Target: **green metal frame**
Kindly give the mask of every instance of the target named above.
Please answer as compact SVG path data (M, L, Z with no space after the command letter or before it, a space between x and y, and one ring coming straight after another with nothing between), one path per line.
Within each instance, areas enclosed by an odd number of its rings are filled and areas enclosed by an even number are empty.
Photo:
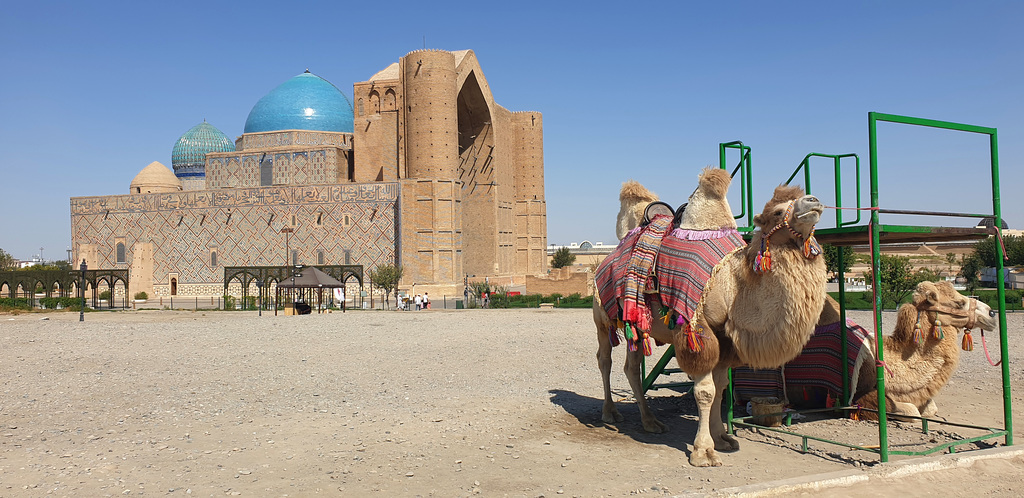
M879 224L879 214L902 214L983 218L993 215L996 227L1001 226L997 137L996 129L941 121L870 112L869 117L870 180L871 222L866 226L848 226L856 223L843 222L837 209L837 228L817 230L816 235L823 241L838 237L846 245L869 238L872 246L873 290L880 287L880 247L887 235L891 235L893 240L905 241L922 239L949 240L979 237L979 229L894 225ZM990 150L993 204L993 214L949 213L881 209L879 205L878 184L877 121L986 134L990 137ZM807 450L809 439L855 449L878 453L882 462L887 462L890 455L922 456L944 451L955 452L957 446L1003 436L1006 445L1013 445L1011 396L1009 374L1002 247L996 244L1001 356L1005 429L1000 429L947 422L942 420L919 417L906 417L921 420L923 433L928 433L929 422L988 431L986 435L966 438L936 446L923 451L894 451L889 448L887 413L883 410L869 410L879 415L879 448L859 446L797 433L781 429L758 427L761 429L801 437L803 442L803 451ZM842 207L840 186L839 159L853 155L832 155L812 153L808 155L787 182L791 181L803 167L806 191L810 193L810 177L808 159L816 156L833 158L836 165L836 201L838 207ZM879 363L876 370L878 395L879 399L885 399L885 384L882 341L876 341L876 356ZM875 292L874 326L877 337L881 337L881 295ZM730 434L734 425L750 427L749 417L733 418L730 404L728 416ZM800 413L855 411L857 407L839 407L820 410L808 410ZM840 285L841 320L845 329L845 287ZM848 379L844 375L844 399L848 399L849 392ZM791 424L791 414L785 414L786 426ZM847 355L846 341L842 341L844 359ZM860 177L858 160L857 183L859 189Z
M872 245L873 290L880 288L880 246L887 241L932 240L962 240L987 236L986 232L968 228L915 226L907 225L881 225L878 214L904 214L977 218L994 217L994 227L1002 227L998 158L997 129L926 119L870 112L868 116L869 131L871 220L868 225L861 225L860 158L855 154L807 154L786 183L790 182L803 170L806 193L811 193L810 163L812 158L833 159L836 207L842 207L842 160L851 158L855 159L858 211L854 220L844 221L841 211L836 209L836 228L818 230L816 234L822 241L837 240L836 245L862 244L867 237ZM992 214L948 213L884 209L879 208L877 133L878 121L989 135L993 208ZM958 446L1003 436L1006 445L1013 445L1013 428L1003 265L1003 250L1000 244L996 244L1001 366L1003 394L1004 428L1000 429L951 422L920 417L906 417L921 421L923 432L927 434L931 423L984 430L987 434L942 444L923 451L894 451L889 448L886 411L874 411L879 417L879 444L877 448L854 445L775 428L758 427L765 430L801 437L804 452L811 440L829 443L854 449L878 453L882 462L887 462L890 455L922 456L944 451L955 452ZM748 217L747 231L752 230L751 156L749 147L737 141L719 144L720 168L726 169L726 149L738 149L742 157L731 175L741 172L742 198L742 212L737 218ZM671 346L643 381L643 390L692 385L692 383L654 384L660 374L676 371L664 368L675 354ZM730 369L727 410L728 431L733 434L735 425L750 427L749 417L733 418L732 377ZM878 399L885 399L885 386L882 341L876 341L876 357L879 362L876 371ZM874 328L877 337L881 337L881 295L875 292ZM840 285L840 321L846 330L845 286ZM848 412L860 409L856 407L837 407L803 412ZM843 399L849 399L850 388L848 376L844 375ZM786 427L792 423L791 412L784 415ZM844 359L848 354L846 340L842 342Z

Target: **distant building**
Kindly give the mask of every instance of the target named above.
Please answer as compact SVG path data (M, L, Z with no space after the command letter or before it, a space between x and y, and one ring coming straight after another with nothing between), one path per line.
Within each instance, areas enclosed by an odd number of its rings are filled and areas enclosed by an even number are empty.
M550 268L550 264L554 254L559 250L563 248L568 248L571 254L576 256L573 267L585 271L591 267L600 263L605 257L613 252L617 248L618 244L608 245L601 242L593 242L586 240L577 243L573 242L567 245L548 244L547 249L547 268Z
M537 112L512 112L497 104L473 51L420 50L409 53L370 78L353 84L355 106L336 86L308 71L289 79L259 100L248 114L242 136L233 141L205 120L182 135L172 148L172 170L157 161L148 165L131 181L127 195L75 197L70 202L74 262L85 260L90 268L130 268L131 292L145 291L152 296L222 294L224 267L296 264L357 264L369 269L389 262L404 266L403 287L417 285L417 291L458 294L466 274L512 278L546 272L546 224L542 115Z

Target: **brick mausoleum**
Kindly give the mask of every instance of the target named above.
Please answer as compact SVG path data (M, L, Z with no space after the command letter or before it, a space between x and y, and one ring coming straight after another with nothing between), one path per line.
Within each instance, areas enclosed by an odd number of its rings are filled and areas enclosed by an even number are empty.
M233 141L207 122L194 126L177 141L172 152L173 171L157 161L147 166L131 181L129 194L72 198L70 202L74 261L85 260L90 268L130 268L130 292L146 291L151 296L209 296L222 294L224 267L295 264L362 265L368 270L383 263L398 263L405 269L402 287L440 294L460 294L464 275L503 277L512 282L525 282L525 276L546 272L546 233L542 117L538 112L511 112L496 103L473 51L413 51L353 88L355 106L335 85L307 71L281 84L257 102L248 115L242 136Z

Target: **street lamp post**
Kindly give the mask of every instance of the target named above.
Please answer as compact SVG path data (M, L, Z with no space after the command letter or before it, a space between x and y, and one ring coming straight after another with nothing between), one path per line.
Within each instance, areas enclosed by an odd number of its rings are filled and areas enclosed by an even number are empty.
M294 229L290 227L285 227L281 229L281 233L284 233L286 236L286 258L285 265L287 266L289 265L290 251L289 238L289 234L294 232Z
M262 316L263 295L262 288L262 283L260 280L256 280L256 284L258 289L259 295L259 305L258 303L259 311L258 316Z
M81 297L80 322L84 321L85 295L85 281L87 268L87 264L84 258L80 266L81 276L81 283L80 287Z

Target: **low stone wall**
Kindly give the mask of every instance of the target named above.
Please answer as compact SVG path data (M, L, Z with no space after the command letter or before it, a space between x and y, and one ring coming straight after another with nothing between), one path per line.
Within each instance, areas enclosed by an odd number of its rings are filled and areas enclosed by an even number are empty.
M577 293L583 296L594 295L593 273L587 272L574 272L569 268L553 270L546 275L538 276L526 275L526 293L547 295L555 293L566 295Z

